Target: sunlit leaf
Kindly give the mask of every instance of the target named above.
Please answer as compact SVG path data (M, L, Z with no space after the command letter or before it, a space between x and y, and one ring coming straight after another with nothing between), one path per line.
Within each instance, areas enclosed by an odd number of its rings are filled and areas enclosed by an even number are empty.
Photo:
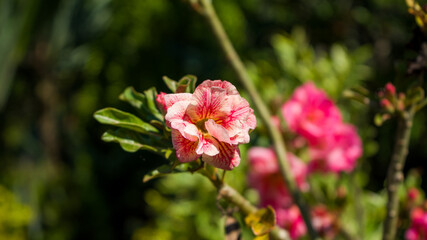
M200 165L199 161L195 161L188 163L182 164L184 163L178 162L180 161L173 157L172 156L170 160L175 159L175 161L170 161L170 163L168 164L163 165L155 169L148 173L144 175L143 181L144 183L156 178L167 175L167 174L180 173L187 172L192 169L196 168L199 163Z
M144 122L139 118L132 114L113 108L107 108L97 111L94 115L95 119L104 124L111 125L128 129L136 131L145 134L159 133L159 130L148 123Z
M191 93L194 92L196 83L197 81L197 77L193 75L187 75L185 76L179 80L176 91L178 93L182 93L187 92Z
M147 150L158 154L167 159L170 157L173 152L173 149L154 146L151 145L150 140L143 138L139 133L121 128L114 131L113 130L109 130L102 135L102 140L108 142L114 142L119 143L124 150L130 152L135 152L139 150Z
M163 116L158 109L156 105L156 100L157 92L155 88L153 87L149 89L145 91L144 90L145 99L146 97L146 102L144 103L144 107L146 107L148 109L150 113L154 115L154 117L158 119L159 120L163 120L164 118Z
M274 209L270 206L266 208L261 209L254 213L249 214L245 219L245 223L250 226L251 226L252 232L257 236L263 235L269 233L276 224L276 220L275 213Z
M124 91L119 97L120 100L125 101L129 103L134 107L139 109L140 108L141 108L146 99L144 95L143 94L138 92L132 87L127 87Z
M252 240L269 240L270 238L269 239L269 234L262 234L264 235L257 236Z
M174 93L175 93L178 85L178 82L169 78L170 77L164 76L163 79L164 82L169 89Z

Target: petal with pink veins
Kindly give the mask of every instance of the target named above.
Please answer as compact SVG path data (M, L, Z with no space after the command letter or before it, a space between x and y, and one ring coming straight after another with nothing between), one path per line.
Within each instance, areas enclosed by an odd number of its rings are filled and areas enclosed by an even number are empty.
M212 156L216 155L219 153L219 149L216 143L217 141L212 137L208 135L204 135L200 134L199 137L199 143L196 149L196 153L198 154L202 154Z
M169 108L166 115L165 114L165 119L168 126L171 127L171 123L174 122L178 121L179 122L184 121L186 120L186 116L185 118L187 108L190 103L190 101L182 101L175 103L173 106ZM172 127L176 129L178 127Z
M228 100L230 108L230 113L223 119L218 122L227 129L230 137L233 139L233 144L244 143L248 143L250 138L248 132L249 129L254 129L256 126L256 119L252 109L249 107L249 103L243 98L239 96L229 96Z
M190 101L192 96L192 94L190 93L178 93L176 94L166 94L164 97L164 103L166 110L170 108L172 106L177 102L184 101Z
M205 122L205 127L209 134L214 137L219 141L221 142L225 142L231 144L230 136L228 135L228 131L222 126L216 123L215 122L214 120L210 119L209 120Z
M216 141L214 143L217 147L219 149L219 153L217 155L211 156L204 154L202 156L203 161L215 167L220 168L226 170L230 170L239 165L240 163L240 153L239 149L237 145L233 145Z
M171 135L172 133L172 140L173 146L176 151L176 155L179 161L182 162L190 162L195 160L201 156L195 152L198 144L197 143L199 142L195 141L191 141L183 137L179 131L173 129Z
M195 89L191 102L187 109L187 113L193 122L197 122L204 119L212 119L216 120L229 114L230 109L226 100L226 91L218 87L207 88L199 87Z
M214 80L206 80L201 84L197 87L205 87L209 88L214 87L218 87L223 89L226 90L226 94L229 95L239 95L239 94L235 86L229 82L228 81Z

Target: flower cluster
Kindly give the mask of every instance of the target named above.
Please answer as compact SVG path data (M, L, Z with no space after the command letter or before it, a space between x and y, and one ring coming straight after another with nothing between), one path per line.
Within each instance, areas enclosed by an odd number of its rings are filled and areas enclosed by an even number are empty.
M411 223L410 228L406 231L405 235L405 239L408 240L426 240L427 238L427 211L425 211L421 208L417 207L412 210L410 215Z
M166 114L165 118L167 126L171 128L173 146L176 151L177 158L182 162L188 162L193 161L201 157L203 161L221 169L230 170L239 165L240 161L240 154L238 145L242 143L248 143L250 139L248 130L256 128L256 119L254 114L247 101L240 96L236 88L230 83L226 81L216 80L214 81L206 80L196 88L193 94L187 93L166 94L162 93L157 96L157 103L160 109Z
M292 239L297 239L303 236L308 232L298 207L294 204L290 195L281 177L275 153L271 148L253 147L247 152L251 170L249 176L249 181L250 185L259 191L261 207L271 206L275 209L277 224L281 227L287 229ZM312 212L312 218L314 226L318 232L328 239L332 239L336 232L334 227L335 219L334 215L330 214L323 206L316 206ZM294 175L298 187L303 191L308 190L308 183L306 182L307 172L307 165L293 154L289 153L287 156L290 163L291 170Z
M282 114L291 131L296 133L307 141L311 158L310 165L310 171L338 172L343 171L348 172L353 170L356 164L357 159L362 155L362 147L361 140L354 126L343 122L340 112L336 105L330 100L324 92L316 88L313 83L307 83L296 89L292 96L282 107Z

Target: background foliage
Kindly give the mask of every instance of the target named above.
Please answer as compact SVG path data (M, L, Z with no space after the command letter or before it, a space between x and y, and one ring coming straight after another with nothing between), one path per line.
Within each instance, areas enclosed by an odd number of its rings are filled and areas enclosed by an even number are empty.
M163 74L175 79L190 73L202 79L226 79L237 85L236 78L218 48L203 19L180 1L149 0L61 0L0 0L0 190L0 239L146 239L147 234L153 239L219 239L222 234L221 214L215 206L215 192L209 183L192 176L177 175L142 184L142 176L163 159L147 152L124 153L118 145L101 142L100 137L106 128L97 124L91 115L98 109L111 106L126 110L132 109L117 98L127 86L133 86L140 92L154 85L158 90L167 91L161 80ZM382 188L391 151L395 123L391 121L380 127L373 127L373 110L343 98L343 90L359 85L371 90L372 97L380 87L390 81L403 88L409 84L405 77L405 61L414 57L408 46L416 27L413 16L409 15L404 1L398 0L351 1L313 0L292 1L288 0L214 0L219 16L237 49L245 61L265 100L269 102L272 111L276 111L296 86L310 79L337 101L347 121L357 125L364 140L364 154L355 177L359 186L376 193L366 199L370 219L381 218ZM416 116L406 170L417 168L421 175L427 164L427 133L426 127L427 115L425 110ZM246 186L246 164L243 160L241 165L226 180L252 200L256 201L256 194ZM253 143L267 147L270 143L263 135L264 128L260 126L252 135ZM243 159L247 146L242 146Z

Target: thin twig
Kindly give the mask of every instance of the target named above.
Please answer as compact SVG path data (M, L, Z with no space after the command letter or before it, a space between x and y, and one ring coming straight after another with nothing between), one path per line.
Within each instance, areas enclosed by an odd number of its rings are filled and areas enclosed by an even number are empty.
M308 207L301 195L297 187L287 160L285 144L279 130L270 122L271 116L269 110L262 100L257 91L242 62L234 48L214 10L211 0L200 0L203 16L205 16L211 27L213 32L219 43L224 53L231 65L241 83L248 92L261 119L264 123L273 142L278 161L283 178L293 197L293 199L298 206L308 230L309 235L312 239L316 239L317 235L311 223L309 211Z
M415 107L410 110L405 111L400 114L398 118L398 126L395 140L395 144L391 161L389 166L386 185L388 197L386 218L384 222L383 235L383 240L392 240L396 239L397 221L398 221L399 203L398 190L404 179L403 173L403 169L408 152L408 148L415 110Z

